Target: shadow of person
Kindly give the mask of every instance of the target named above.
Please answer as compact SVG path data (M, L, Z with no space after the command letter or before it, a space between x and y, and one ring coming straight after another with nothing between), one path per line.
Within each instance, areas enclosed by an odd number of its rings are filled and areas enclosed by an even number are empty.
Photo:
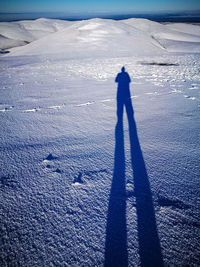
M117 99L117 117L118 119L115 130L115 144L114 167L113 176L110 193L107 217L105 252L105 257L104 266L108 267L123 267L128 266L127 232L126 215L126 188L125 165L124 133L123 128L123 112L125 106L127 115L129 127L129 133L131 153L131 159L134 181L134 187L136 202L136 208L139 250L139 254L142 267L163 267L163 262L160 243L158 235L156 220L151 191L145 164L137 133L137 129L133 114L134 114L130 95L130 90L129 86L131 79L123 66L121 73L118 74L115 80L118 84Z

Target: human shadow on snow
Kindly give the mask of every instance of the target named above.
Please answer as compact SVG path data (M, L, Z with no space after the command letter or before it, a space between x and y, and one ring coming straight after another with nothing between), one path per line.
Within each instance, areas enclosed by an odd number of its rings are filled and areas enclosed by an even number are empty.
M122 72L118 74L115 80L118 84L117 99L117 115L118 119L115 130L115 143L114 166L113 176L110 193L107 217L106 237L105 248L105 256L104 267L123 267L128 266L127 232L126 211L126 188L125 165L124 133L123 126L123 110L125 105L128 120L131 156L131 160L134 180L134 187L136 202L136 206L137 224L140 262L142 267L159 267L163 266L163 262L161 248L158 234L154 208L150 186L144 160L137 133L137 129L130 95L129 85L131 81L129 76L124 67L123 66Z

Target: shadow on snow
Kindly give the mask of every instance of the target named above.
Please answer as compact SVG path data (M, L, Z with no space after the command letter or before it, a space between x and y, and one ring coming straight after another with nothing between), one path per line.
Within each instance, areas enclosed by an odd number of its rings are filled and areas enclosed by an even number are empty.
M155 214L150 186L143 156L138 137L136 124L134 117L133 109L130 94L129 85L131 81L129 76L124 67L123 66L122 72L118 74L115 80L118 84L117 99L117 113L118 119L115 130L115 143L114 168L108 208L106 233L105 252L105 258L104 267L121 267L128 266L127 234L126 211L126 188L125 165L124 133L123 128L123 110L125 105L128 120L131 155L131 159L134 181L134 186L136 202L137 227L138 231L139 254L142 267L161 267L163 264L161 249L157 228Z

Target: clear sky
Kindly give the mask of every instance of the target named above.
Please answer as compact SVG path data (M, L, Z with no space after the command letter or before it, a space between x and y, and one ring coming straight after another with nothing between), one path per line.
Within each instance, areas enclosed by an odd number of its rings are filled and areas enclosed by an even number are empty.
M80 13L89 12L115 12L119 13L130 12L148 12L171 11L189 11L193 10L195 11L200 10L200 0L0 0L0 12L63 12L76 12Z

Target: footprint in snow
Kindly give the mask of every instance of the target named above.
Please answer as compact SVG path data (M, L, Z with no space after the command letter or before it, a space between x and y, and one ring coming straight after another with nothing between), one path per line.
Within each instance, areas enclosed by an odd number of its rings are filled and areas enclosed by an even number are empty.
M79 172L78 176L74 178L73 183L73 184L78 185L82 184L86 184L86 181L90 182L93 181L99 181L97 180L103 177L105 178L105 173L107 176L108 172L106 169L98 169L100 170L95 170ZM84 175L85 180L82 179L83 175Z
M49 162L57 159L57 157L53 156L51 152L43 161L45 163L47 163L46 167L50 169L52 167L49 163Z
M196 97L192 97L187 95L184 95L185 98L192 100L196 100Z
M45 159L44 161L47 160L45 161L49 161L57 159L57 157L53 156L51 152Z
M52 165L48 164L46 166L47 169L52 170L53 173L61 174L63 171L58 168L54 169L56 167L52 166ZM54 170L53 169L54 169Z
M198 90L199 89L199 85L195 83L190 85L192 86L188 89L191 90Z
M94 101L85 103L81 104L75 106L78 107L79 107L91 105L95 103Z
M55 170L54 171L55 173L59 173L59 174L63 172L58 168Z
M57 157L53 156L51 152L43 161L45 163L47 163L46 168L49 169L53 169L55 170L51 170L55 173L61 174L62 172L63 171L58 168L54 169L56 168L54 166L50 164L51 162L57 159Z
M51 169L52 167L49 163L48 165L47 163L46 168Z
M40 110L39 106L38 108L36 108L24 110L24 112L36 112Z
M75 185L79 185L84 183L82 179L82 174L80 171L78 176L74 178L73 184Z
M6 112L10 111L15 107L13 106L0 105L0 108L3 108L1 109L0 110L0 112Z

